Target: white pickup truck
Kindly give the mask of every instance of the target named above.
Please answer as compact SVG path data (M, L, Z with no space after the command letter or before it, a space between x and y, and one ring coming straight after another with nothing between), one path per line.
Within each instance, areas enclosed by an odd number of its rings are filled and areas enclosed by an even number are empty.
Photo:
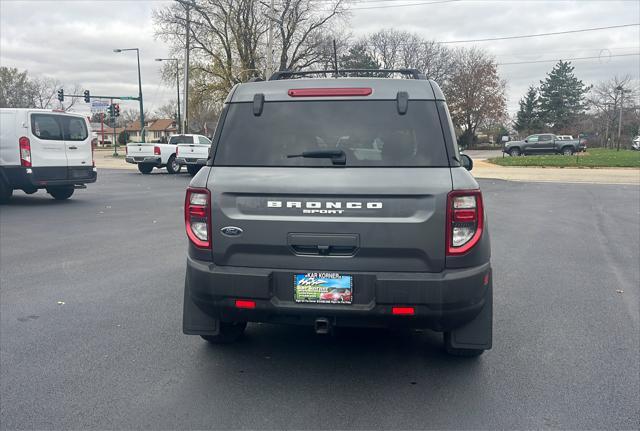
M143 174L149 174L155 168L159 168L166 167L168 173L172 174L180 172L180 165L176 161L175 153L177 144L171 141L172 137L168 143L129 143L126 147L126 155L125 159L127 163L137 164L139 171Z
M186 138L192 137L191 142L182 142L177 145L176 156L177 162L181 165L185 165L190 175L193 176L199 171L201 167L205 165L209 156L209 151L211 147L211 141L203 135L182 135Z

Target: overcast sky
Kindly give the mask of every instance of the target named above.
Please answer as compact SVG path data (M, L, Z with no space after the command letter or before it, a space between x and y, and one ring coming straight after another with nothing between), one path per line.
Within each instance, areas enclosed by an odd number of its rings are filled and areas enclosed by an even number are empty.
M0 0L0 65L28 69L31 74L48 76L69 84L76 83L96 94L137 95L137 76L135 52L115 54L113 48L139 47L141 51L142 77L145 108L152 111L175 97L175 86L166 86L160 79L160 64L153 58L167 56L167 47L160 41L154 39L151 11L169 3L165 1L94 1ZM350 27L355 36L388 27L413 31L426 38L441 41L461 40L554 32L587 28L640 23L640 1L585 0L579 1L500 1L466 0L427 4L427 0L384 0L377 2L370 0L357 0L351 6ZM475 43L490 51L500 63L594 56L600 58L573 62L576 75L587 84L627 74L640 81L640 56L611 57L640 52L640 26L631 27L544 37ZM537 85L555 63L554 62L500 66L499 71L508 84L508 105L511 112L517 109L517 102L529 85ZM122 102L123 108L137 108L137 101ZM424 4L405 7L391 7L417 2ZM474 43L459 43L448 46L470 46ZM84 108L82 101L77 106Z

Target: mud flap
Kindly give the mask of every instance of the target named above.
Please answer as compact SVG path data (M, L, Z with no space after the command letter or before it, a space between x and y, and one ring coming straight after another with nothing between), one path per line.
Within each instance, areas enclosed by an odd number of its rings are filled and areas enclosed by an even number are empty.
M214 336L219 334L219 320L212 317L207 314L194 303L191 298L189 284L189 277L188 271L185 279L183 314L183 333L191 335L210 335Z
M492 346L493 299L492 287L492 281L488 287L485 296L485 304L483 308L476 318L464 326L450 332L450 347L457 349L474 349L489 350Z

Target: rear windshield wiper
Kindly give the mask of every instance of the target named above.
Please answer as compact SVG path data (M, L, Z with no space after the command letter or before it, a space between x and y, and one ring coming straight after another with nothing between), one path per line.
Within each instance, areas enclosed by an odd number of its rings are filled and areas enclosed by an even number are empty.
M308 158L330 158L334 165L346 165L346 153L342 150L315 150L313 151L306 151L300 154L287 155L287 158L295 158L299 157Z

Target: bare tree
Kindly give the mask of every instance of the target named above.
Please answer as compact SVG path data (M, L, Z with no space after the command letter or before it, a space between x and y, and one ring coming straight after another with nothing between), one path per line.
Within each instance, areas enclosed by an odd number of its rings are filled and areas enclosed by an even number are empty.
M453 121L462 130L461 143L466 146L472 143L475 138L477 128L492 122L504 122L506 114L506 83L498 75L496 61L486 52L478 48L458 49L455 53L455 65L454 70L446 90L446 94Z
M325 34L330 24L344 11L341 0L330 0L326 2L311 0L285 0L279 3L272 16L269 4L256 0L198 0L191 5L190 17L191 88L189 98L198 97L191 92L202 91L218 102L222 100L234 84L245 81L254 76L261 76L266 64L266 41L270 20L276 31L274 40L275 56L280 69L300 69L326 60L330 38ZM153 15L156 36L170 44L170 52L180 59L185 45L185 10L181 1L155 11ZM166 64L163 68L163 78L168 82L175 79L175 69Z
M625 91L624 99L628 101L637 100L640 94L640 90L637 83L632 80L631 76L627 75L620 77L616 76L613 78L596 84L591 90L587 100L591 113L595 117L597 124L595 127L597 135L602 137L601 142L602 146L610 146L616 141L614 137L616 133L620 109L621 97L620 87ZM626 116L627 119L632 120L635 110L630 108L631 116Z
M383 29L366 37L361 42L367 45L371 56L385 69L415 68L421 71L428 77L444 87L447 83L451 75L454 63L453 54L450 49L434 41L426 40L411 32L392 29Z
M27 108L34 108L45 109L57 107L68 110L76 104L76 98L69 97L65 98L65 103L60 103L56 98L58 89L63 88L62 82L51 78L43 77L29 77L27 70L20 72L16 68L0 67L0 107ZM80 87L76 82L71 89L67 89L66 94L78 94L80 91Z
M59 102L56 99L58 89L62 87L62 85L60 81L50 78L42 77L44 78L35 78L31 80L31 84L32 98L34 107L44 109L51 108Z
M177 120L177 100L172 100L155 110L155 116L159 118L168 119L172 119Z
M276 17L271 17L277 29L277 39L279 54L279 70L300 70L322 62L327 58L327 48L331 46L333 38L327 30L329 24L334 23L336 19L345 14L344 0L329 1L322 3L312 0L283 0L276 10Z

